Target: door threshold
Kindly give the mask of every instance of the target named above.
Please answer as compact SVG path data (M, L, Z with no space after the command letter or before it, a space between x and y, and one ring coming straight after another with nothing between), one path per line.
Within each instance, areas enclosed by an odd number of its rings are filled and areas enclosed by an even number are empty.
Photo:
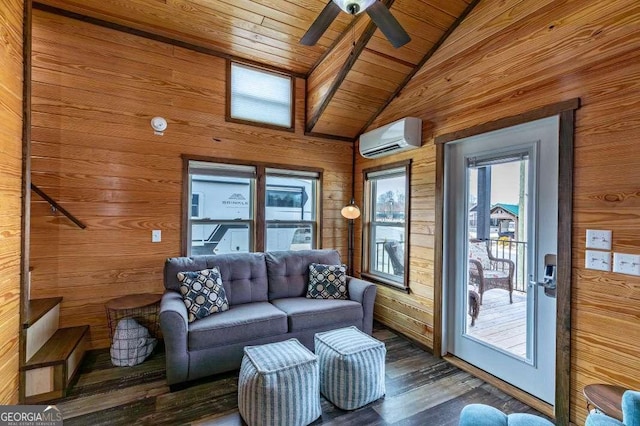
M555 420L554 406L510 384L463 360L449 353L443 356L443 359L462 370L492 385L512 397L528 405L543 414Z

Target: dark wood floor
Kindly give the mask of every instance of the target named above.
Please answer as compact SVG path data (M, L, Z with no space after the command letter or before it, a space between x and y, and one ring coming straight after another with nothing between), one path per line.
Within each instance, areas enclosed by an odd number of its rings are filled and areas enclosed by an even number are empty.
M160 349L142 364L134 367L112 367L108 350L91 351L83 362L77 381L66 398L53 401L63 413L65 426L76 425L135 425L142 424L165 425L189 424L198 425L243 425L237 410L237 372L216 376L171 394L165 380L165 362L164 353ZM313 425L430 425L434 426L457 425L460 411L468 403L486 403L507 412L527 412L537 414L533 409L514 399L488 384L427 353L392 331L376 325L373 336L385 342L387 348L386 371L386 397L352 412L341 411L322 398L322 416Z

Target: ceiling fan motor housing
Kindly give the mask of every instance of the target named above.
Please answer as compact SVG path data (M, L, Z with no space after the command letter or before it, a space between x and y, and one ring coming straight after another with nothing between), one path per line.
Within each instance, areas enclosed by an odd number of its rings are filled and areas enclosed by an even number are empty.
M355 15L361 13L377 0L333 0L333 2L337 4L342 10L352 15Z

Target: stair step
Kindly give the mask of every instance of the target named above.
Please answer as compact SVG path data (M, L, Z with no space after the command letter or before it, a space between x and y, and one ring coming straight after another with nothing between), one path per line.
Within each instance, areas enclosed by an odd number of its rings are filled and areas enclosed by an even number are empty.
M28 360L22 368L22 370L28 370L65 363L66 361L88 331L89 327L88 324L83 326L71 327L58 329L54 334L40 349L32 358Z
M28 306L27 319L23 324L23 328L29 328L34 324L48 312L52 309L62 301L62 297L55 297L49 298L33 299L29 300Z

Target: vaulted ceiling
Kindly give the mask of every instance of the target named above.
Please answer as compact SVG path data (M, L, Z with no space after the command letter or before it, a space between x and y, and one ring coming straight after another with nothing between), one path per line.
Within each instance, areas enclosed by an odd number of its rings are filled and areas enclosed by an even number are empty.
M364 12L355 17L341 12L315 46L300 45L299 40L326 5L326 0L41 0L33 7L61 9L96 22L101 21L134 30L141 34L169 39L221 56L278 70L307 79L307 107L306 132L352 140L358 137L403 87L479 0L383 0L411 37L411 42L395 50Z

